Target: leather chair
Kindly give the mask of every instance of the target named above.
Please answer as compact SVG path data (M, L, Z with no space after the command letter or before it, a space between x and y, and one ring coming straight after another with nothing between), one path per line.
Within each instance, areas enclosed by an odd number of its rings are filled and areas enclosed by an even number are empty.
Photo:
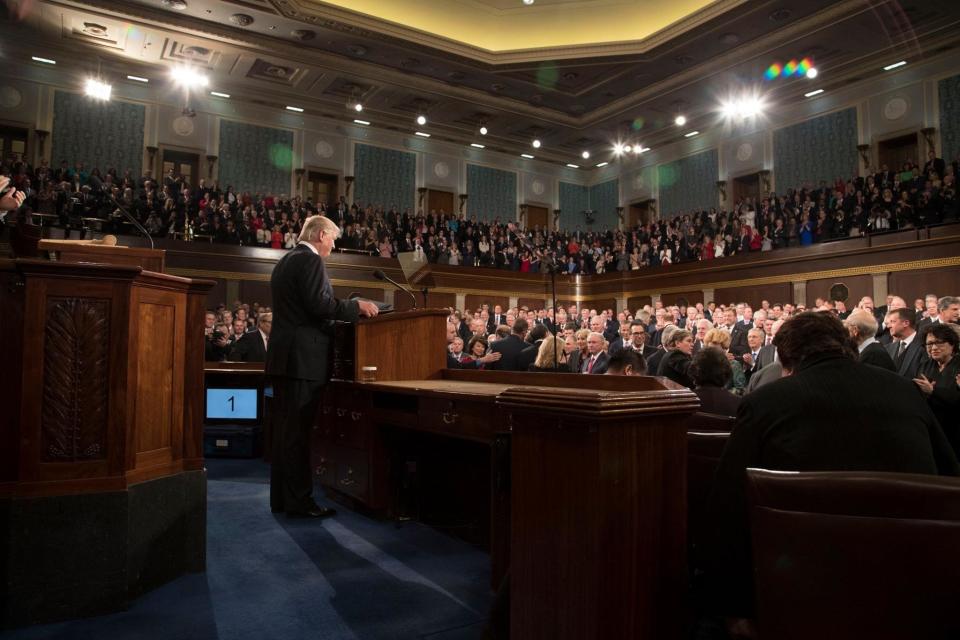
M688 540L695 545L698 541L707 501L714 479L721 455L730 436L730 432L712 432L687 431L688 464L687 468L688 516Z
M960 614L954 609L960 602L960 479L922 475L862 472L781 472L747 469L747 490L750 507L759 638L780 640L805 639L932 640L960 637Z

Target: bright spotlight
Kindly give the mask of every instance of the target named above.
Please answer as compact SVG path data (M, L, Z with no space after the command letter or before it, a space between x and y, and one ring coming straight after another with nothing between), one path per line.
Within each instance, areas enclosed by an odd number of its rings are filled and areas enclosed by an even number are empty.
M687 120L685 116L681 115L678 115L675 120L675 124L678 126L682 126L686 124Z
M99 81L91 78L86 81L85 88L85 94L89 97L101 100L110 100L112 89L111 85Z
M488 128L485 126L481 126L479 130L479 133L482 135L487 135L488 131Z
M818 70L814 67L812 67L807 70L806 75L807 79L815 79L819 74Z
M754 118L762 114L765 104L759 96L753 95L751 96L744 96L740 98L723 102L720 107L720 111L723 117L729 120L740 120Z
M619 156L620 155L624 152L624 146L623 144L618 142L614 145L613 150L615 155Z
M532 146L535 148L540 148L541 146L541 141L538 139L534 139L532 142Z
M590 155L589 151L584 151L581 153L581 157L584 159L589 159Z
M359 102L354 105L354 107L355 111L360 112L364 111L363 110L363 105Z
M205 75L189 67L181 67L173 70L173 78L176 83L187 88L199 87L203 87L207 86L209 82L209 78Z
M426 124L427 120L427 118L422 114L417 116L416 120L417 124L422 126Z
M633 151L633 147L631 145L627 144L623 146L623 150L625 153L629 153Z

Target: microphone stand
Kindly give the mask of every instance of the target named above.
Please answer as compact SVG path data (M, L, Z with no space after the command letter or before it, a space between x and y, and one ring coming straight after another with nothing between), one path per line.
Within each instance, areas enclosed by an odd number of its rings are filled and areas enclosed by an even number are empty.
M427 301L428 293L428 288L429 287L425 286L421 289L421 292L423 296L423 303L424 309L428 307Z
M117 208L129 222L130 222L148 239L151 249L155 249L154 241L152 237L136 218L125 209L113 195L111 191L98 179L95 181L91 180L91 183L99 189Z
M390 278L381 270L378 269L372 273L376 279L386 281L390 283L411 297L413 304L413 308L414 310L418 308L416 298L413 292L402 286Z

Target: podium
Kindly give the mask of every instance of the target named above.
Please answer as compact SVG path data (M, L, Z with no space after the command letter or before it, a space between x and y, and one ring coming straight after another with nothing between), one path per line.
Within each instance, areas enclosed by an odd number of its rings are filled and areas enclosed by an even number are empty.
M0 415L0 549L0 626L8 627L122 610L135 596L187 572L205 569L206 489L202 443L203 395L203 317L206 293L214 283L151 272L134 265L32 260L0 260L0 333L0 356L5 364L0 393L4 408Z
M375 379L379 381L429 378L437 376L446 366L446 319L450 312L442 309L420 309L408 311L387 313L371 319L362 319L356 324L338 322L335 327L332 373L334 379L355 381L363 380L363 367L376 367Z

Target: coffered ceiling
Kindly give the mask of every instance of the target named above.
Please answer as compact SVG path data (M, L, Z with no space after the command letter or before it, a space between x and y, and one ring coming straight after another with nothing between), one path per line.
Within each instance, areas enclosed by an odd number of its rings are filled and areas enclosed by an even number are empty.
M0 26L4 41L20 44L2 48L9 65L49 51L62 59L61 66L125 81L126 73L165 81L167 68L186 63L210 74L210 89L229 93L236 104L251 103L280 108L297 104L308 114L350 123L356 115L347 102L362 99L365 119L377 126L412 135L418 112L429 117L425 130L438 139L464 144L480 141L489 148L510 153L533 152L540 161L573 162L585 148L599 158L615 141L629 139L653 147L679 139L688 129L712 126L719 98L746 87L763 92L772 106L798 100L813 88L835 89L876 75L883 65L903 58L913 62L951 50L960 42L960 5L926 0L734 0L702 1L540 0L526 8L517 0L339 0L335 3L312 0L39 0L10 9L15 19ZM763 80L763 72L771 63L811 56L822 74L816 79ZM486 19L527 25L514 37L476 32L482 14ZM605 17L606 33L582 17L583 12ZM681 112L690 122L682 129L672 123ZM419 15L412 7L432 8L432 16ZM198 107L211 98L205 94L192 97ZM541 139L544 147L532 152L530 140ZM476 131L482 122L491 132L482 138Z

